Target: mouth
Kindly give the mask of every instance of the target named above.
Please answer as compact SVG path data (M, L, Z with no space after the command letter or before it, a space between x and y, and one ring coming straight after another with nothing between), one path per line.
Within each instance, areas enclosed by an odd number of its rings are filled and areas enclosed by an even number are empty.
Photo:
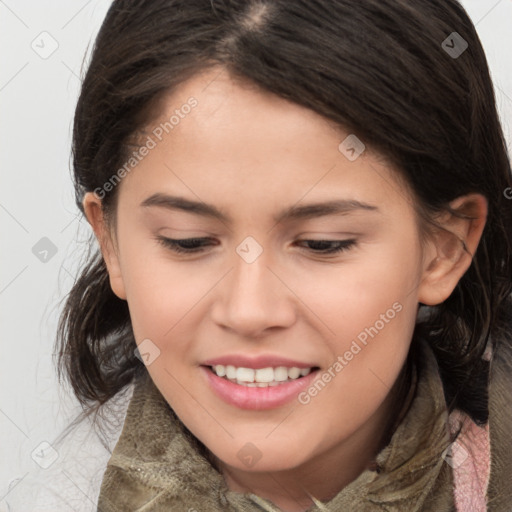
M270 366L259 368L238 367L233 365L214 364L200 366L209 388L221 399L228 404L239 409L254 410L264 410L278 408L298 398L299 393L309 386L318 374L320 369L318 366L304 367L300 368L296 366Z
M206 367L217 376L238 385L249 387L256 387L263 388L277 386L306 377L313 371L318 370L318 367L308 367L304 368L280 366L276 367L255 368L239 367L231 365L215 365Z

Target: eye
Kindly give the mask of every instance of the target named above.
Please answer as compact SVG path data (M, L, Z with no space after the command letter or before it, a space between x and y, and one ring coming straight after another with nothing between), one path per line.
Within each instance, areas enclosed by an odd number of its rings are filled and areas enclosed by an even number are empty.
M195 253L202 252L204 247L212 244L206 243L212 240L207 238L174 239L158 236L157 239L163 246L169 248L177 253Z
M348 250L357 243L355 239L348 239L346 240L302 240L297 243L305 243L309 244L313 252L319 254L333 254Z
M212 245L212 239L206 238L172 239L164 237L158 236L157 239L159 243L177 253L196 253L203 252L205 248ZM336 254L349 249L356 244L356 239L350 239L346 240L303 240L296 242L309 244L311 252L318 254Z

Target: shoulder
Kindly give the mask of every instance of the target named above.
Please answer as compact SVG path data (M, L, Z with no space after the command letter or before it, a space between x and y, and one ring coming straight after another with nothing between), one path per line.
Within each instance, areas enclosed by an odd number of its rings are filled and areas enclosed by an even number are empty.
M67 428L56 441L41 454L44 460L41 465L32 464L20 478L12 483L6 495L0 504L0 512L62 512L72 510L79 512L96 512L99 492L103 475L109 459L121 432L128 404L133 392L133 383L102 407L102 412L107 418L107 424L102 420L85 419L74 425Z
M489 512L509 512L512 499L512 467L510 463L512 455L512 334L502 339L496 348L491 361L489 392L489 422L491 453L491 469L488 493Z

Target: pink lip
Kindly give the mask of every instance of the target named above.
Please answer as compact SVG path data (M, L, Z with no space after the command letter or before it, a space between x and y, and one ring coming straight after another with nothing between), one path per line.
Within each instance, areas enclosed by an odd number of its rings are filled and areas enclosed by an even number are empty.
M253 410L261 410L277 408L289 402L298 396L301 391L308 386L317 375L319 370L312 371L306 376L281 384L264 388L256 387L249 387L230 382L229 380L219 377L209 368L210 364L207 366L199 366L209 385L216 394L227 403L242 409ZM285 364L281 362L277 366L300 366L294 363L293 365ZM264 366L247 366L247 362L242 366L256 368L266 367ZM265 366L274 366L272 363Z
M262 368L283 366L287 367L310 368L314 367L318 365L296 361L278 356L268 355L263 355L254 357L250 357L246 355L240 355L232 354L208 360L201 364L205 366L226 365L256 369Z

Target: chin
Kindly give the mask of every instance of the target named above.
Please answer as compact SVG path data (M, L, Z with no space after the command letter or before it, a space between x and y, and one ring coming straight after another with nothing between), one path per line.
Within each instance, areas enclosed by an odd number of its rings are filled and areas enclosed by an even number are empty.
M295 468L307 462L308 458L304 452L298 453L297 444L292 445L285 447L280 443L279 445L257 441L253 442L248 441L238 443L234 442L231 446L225 448L221 457L211 450L220 461L225 465L236 470L248 472L274 472L290 470ZM233 445L236 445L236 450L233 454Z

